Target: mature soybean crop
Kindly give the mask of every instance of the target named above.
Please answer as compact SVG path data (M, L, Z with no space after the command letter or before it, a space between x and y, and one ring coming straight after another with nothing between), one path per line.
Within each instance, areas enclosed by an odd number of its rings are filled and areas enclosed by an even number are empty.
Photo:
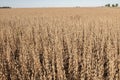
M51 8L47 9L48 8L44 9L5 9L0 10L0 80L120 80L120 12L119 8L61 8L55 9Z

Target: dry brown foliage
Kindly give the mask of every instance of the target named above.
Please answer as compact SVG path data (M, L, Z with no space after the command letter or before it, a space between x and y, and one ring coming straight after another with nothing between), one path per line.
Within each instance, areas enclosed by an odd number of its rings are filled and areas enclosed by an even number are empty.
M44 9L5 9L0 10L0 80L120 80L120 8L60 8L53 8L49 9Z

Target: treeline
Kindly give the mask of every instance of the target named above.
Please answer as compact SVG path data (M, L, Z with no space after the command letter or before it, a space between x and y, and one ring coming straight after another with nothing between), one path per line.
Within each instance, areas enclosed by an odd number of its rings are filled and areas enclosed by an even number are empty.
M116 3L117 4L106 4L105 7L118 7L120 5Z
M0 7L0 9L5 8L5 9L9 8L13 8L8 6L2 6L4 7Z

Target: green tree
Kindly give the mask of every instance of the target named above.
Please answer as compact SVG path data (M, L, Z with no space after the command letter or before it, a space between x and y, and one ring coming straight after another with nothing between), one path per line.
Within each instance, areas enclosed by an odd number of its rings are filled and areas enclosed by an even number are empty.
M115 6L118 7L118 6L117 2Z
M110 4L106 4L105 7L110 7Z
M112 7L115 7L114 3L113 5L112 3Z
M108 7L108 4L106 4L105 7Z
M108 4L108 7L110 7L110 4Z

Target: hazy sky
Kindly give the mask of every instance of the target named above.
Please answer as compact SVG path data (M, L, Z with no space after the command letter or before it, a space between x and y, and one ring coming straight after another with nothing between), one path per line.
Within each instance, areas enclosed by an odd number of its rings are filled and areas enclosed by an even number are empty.
M94 6L102 6L108 3L116 3L120 4L120 0L0 0L0 6L4 6L19 7L70 7L68 6L72 7L77 6L86 7L84 6L88 7L91 6L89 7Z

